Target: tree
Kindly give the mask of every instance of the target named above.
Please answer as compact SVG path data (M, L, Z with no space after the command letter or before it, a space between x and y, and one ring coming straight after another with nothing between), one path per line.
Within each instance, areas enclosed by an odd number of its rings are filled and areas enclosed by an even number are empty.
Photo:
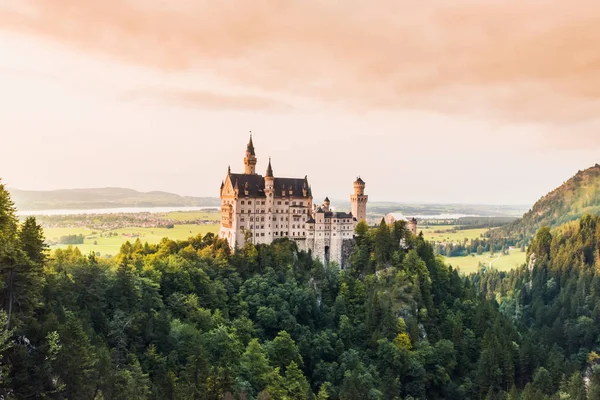
M3 287L1 300L5 310L7 310L6 329L10 331L14 303L15 277L18 268L24 257L23 253L19 245L17 236L18 232L17 226L18 222L14 205L7 190L0 180L0 271L2 278Z
M308 400L312 394L310 391L309 385L304 375L297 365L293 360L287 367L285 374L284 385L288 393L288 398L291 400Z
M267 385L268 375L272 369L269 364L266 354L262 347L256 338L253 338L248 344L245 351L242 356L240 365L241 375L245 380L249 382L255 394L261 391Z
M375 257L379 265L385 264L389 259L391 248L391 239L389 227L386 222L384 218L382 219L376 233L374 246L375 252Z
M267 352L269 356L269 359L272 365L281 369L285 368L292 362L299 366L304 365L296 344L287 331L280 331L274 340L267 345Z

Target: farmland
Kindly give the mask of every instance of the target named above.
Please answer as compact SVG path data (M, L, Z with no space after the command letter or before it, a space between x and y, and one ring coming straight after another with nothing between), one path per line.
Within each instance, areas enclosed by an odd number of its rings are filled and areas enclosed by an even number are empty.
M137 226L134 218L127 219L128 222L113 228L103 229L97 227L102 225L103 220L114 221L115 215L94 216L95 228L91 228L85 223L78 223L77 218L73 217L58 226L55 222L50 226L44 226L44 234L51 249L65 248L70 245L61 242L61 238L76 235L84 235L83 244L72 245L79 248L81 252L86 253L93 252L100 255L114 255L118 252L122 244L128 241L133 242L138 239L143 243L156 244L166 237L173 240L183 240L199 234L217 233L219 227L218 222L219 214L215 212L197 211L190 212L173 212L161 214L153 214L158 221L157 226L148 226L144 221L144 226ZM170 222L165 226L164 221ZM44 223L43 216L40 221Z
M455 242L453 243L461 242L465 239L469 240L474 239L481 238L483 234L490 230L486 228L466 229L458 229L461 227L457 225L445 225L437 226L433 225L431 226L419 226L418 231L423 233L425 240L437 242Z

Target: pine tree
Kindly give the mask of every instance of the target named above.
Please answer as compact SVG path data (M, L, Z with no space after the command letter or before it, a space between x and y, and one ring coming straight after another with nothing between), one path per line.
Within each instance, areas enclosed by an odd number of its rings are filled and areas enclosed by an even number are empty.
M379 265L383 265L389 260L391 247L391 240L390 231L388 226L383 217L375 236L375 242L374 247L375 253L375 257Z

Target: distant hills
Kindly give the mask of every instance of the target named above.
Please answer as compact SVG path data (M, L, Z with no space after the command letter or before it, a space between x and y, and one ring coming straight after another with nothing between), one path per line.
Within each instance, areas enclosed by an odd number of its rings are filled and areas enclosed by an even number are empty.
M593 214L600 215L600 164L596 165L578 173L560 186L537 201L532 208L519 219L494 231L493 236L510 236L523 235L530 238L542 226L554 227L579 218L586 214Z
M87 209L133 207L179 207L220 206L220 199L212 197L196 197L184 196L162 191L142 192L125 188L109 187L105 188L73 189L66 189L47 191L34 191L15 189L9 189L12 198L17 208L24 211L59 209Z

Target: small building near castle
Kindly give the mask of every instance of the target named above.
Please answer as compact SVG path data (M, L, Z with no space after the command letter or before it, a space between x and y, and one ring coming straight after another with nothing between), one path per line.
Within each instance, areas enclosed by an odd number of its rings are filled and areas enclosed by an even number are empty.
M350 212L333 211L328 197L321 205L313 205L312 190L307 178L284 178L275 176L270 159L264 176L256 173L257 158L251 135L244 160L244 173L233 173L229 167L227 174L221 185L220 193L221 203L221 217L219 237L226 240L232 249L242 247L248 240L255 244L268 244L277 239L284 238L294 240L300 250L309 251L326 265L333 261L344 270L347 266L349 257L354 246L354 232L357 222L366 219L366 209L368 197L365 193L365 183L359 176L353 184L353 192L350 197L351 205Z
M398 221L405 221L407 227L412 234L417 235L417 222L416 218L412 217L407 217L400 213L389 213L384 217L386 224L391 225Z

